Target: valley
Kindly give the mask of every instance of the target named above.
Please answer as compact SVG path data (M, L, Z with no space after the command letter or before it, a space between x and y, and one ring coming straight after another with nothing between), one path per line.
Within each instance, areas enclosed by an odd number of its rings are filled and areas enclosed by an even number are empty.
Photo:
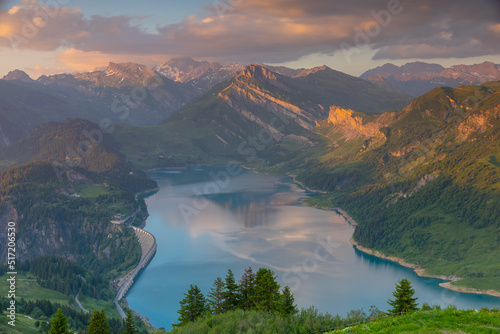
M274 0L118 1L0 0L0 257L0 334L171 334L500 333L500 2L493 0L356 0Z
M222 66L215 63L176 59L152 69L131 63L111 63L104 69L86 73L49 76L34 81L17 71L0 81L0 121L4 146L0 151L2 198L1 225L13 220L19 221L19 261L29 261L40 257L64 254L63 258L86 268L85 278L97 277L102 291L80 295L80 301L107 298L106 309L112 308L112 298L117 288L110 282L123 276L139 262L141 252L131 228L110 223L113 217L134 216L133 226L142 226L149 214L144 200L133 195L158 187L143 171L236 163L266 174L294 176L297 182L322 194L306 199L305 204L323 209L342 208L358 223L352 237L361 246L414 264L428 275L461 278L450 283L451 288L500 291L500 220L500 165L500 81L455 87L436 87L417 97L324 67L296 70L259 64ZM146 98L135 101L129 97L141 90ZM79 293L73 288L63 294L68 297ZM32 96L47 103L28 103ZM1 249L5 252L5 240L0 238ZM27 124L14 117L30 119ZM48 234L50 242L43 241Z

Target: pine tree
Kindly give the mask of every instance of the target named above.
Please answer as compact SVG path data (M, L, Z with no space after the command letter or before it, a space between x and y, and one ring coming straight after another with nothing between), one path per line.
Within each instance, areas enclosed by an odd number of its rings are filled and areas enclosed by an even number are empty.
M190 285L190 288L183 299L180 302L180 310L176 313L179 313L179 323L173 325L174 327L178 327L188 323L195 321L199 317L205 314L206 310L206 302L205 298L201 292L197 285Z
M225 278L225 286L224 301L223 305L224 311L229 311L237 308L239 302L238 289L238 285L236 284L235 279L233 272L229 269L227 274Z
M136 334L137 332L137 328L134 322L131 311L129 310L127 313L125 321L125 330L124 334Z
M69 334L68 325L66 317L60 308L58 308L53 318L51 319L50 324L49 334Z
M415 292L410 282L405 278L398 281L395 292L393 292L394 300L388 300L388 304L392 306L392 309L388 312L393 315L398 315L407 313L412 312L417 310L417 305L416 300L419 298L412 298Z
M263 310L268 312L277 310L277 307L279 303L279 289L280 287L276 280L275 274L272 270L264 268L259 268L256 274L256 292L254 297L254 301L257 309Z
M90 334L109 334L110 332L110 327L108 322L107 322L104 310L98 311L94 309L93 313L91 317L89 326L87 329L87 333Z
M208 295L208 303L210 310L213 314L219 314L224 312L224 309L223 302L224 304L225 287L224 283L219 276L214 282L212 286Z
M240 280L239 288L240 292L240 307L243 309L250 309L254 308L254 301L253 299L255 295L256 284L255 280L256 278L251 267L246 269Z
M287 316L291 316L298 312L297 307L295 304L295 299L288 286L285 286L285 287L282 292L280 298L279 307L279 311L282 315Z

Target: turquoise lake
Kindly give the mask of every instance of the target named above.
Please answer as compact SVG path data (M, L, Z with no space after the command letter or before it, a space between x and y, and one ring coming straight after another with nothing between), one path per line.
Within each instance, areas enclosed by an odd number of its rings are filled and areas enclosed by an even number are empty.
M228 268L233 271L238 282L245 268L251 266L255 271L260 267L270 268L276 273L280 286L290 286L299 309L315 305L321 312L345 316L349 310L363 308L367 312L372 304L384 311L388 308L387 299L392 298L395 282L404 277L411 281L420 305L424 302L446 306L452 304L460 308L500 307L500 298L481 295L459 293L438 287L441 280L418 277L411 269L361 253L349 243L354 228L335 212L311 208L300 204L300 200L314 195L295 184L290 177L259 174L234 166L217 166L148 172L148 176L158 182L160 190L146 199L150 215L145 228L156 237L158 246L156 255L125 297L131 308L149 319L152 325L169 329L178 317L179 302L191 284L197 284L205 295L217 277L225 278Z

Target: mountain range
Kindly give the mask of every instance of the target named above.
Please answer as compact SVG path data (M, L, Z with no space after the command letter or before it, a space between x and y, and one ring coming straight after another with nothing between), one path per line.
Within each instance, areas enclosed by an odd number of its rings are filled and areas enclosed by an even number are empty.
M170 114L200 94L197 90L185 84L173 81L157 74L146 66L129 63L120 64L110 63L106 69L85 73L42 76L35 81L30 79L24 72L14 71L5 76L0 82L0 146L4 146L25 136L37 126L50 121L61 121L69 117L80 117L94 122L100 125L122 123L137 125L152 125L157 124Z
M130 160L147 169L149 163L155 164L158 153L165 157L179 157L189 151L200 158L199 163L212 156L223 155L241 159L243 152L253 155L256 149L262 154L283 156L312 144L318 139L313 130L317 122L327 117L329 106L336 105L353 108L369 113L380 113L386 110L399 108L409 103L409 96L381 89L364 80L341 73L324 66L305 71L300 76L288 77L274 72L260 65L250 65L235 74L230 81L220 83L205 94L192 101L168 118L161 124L153 128L119 127L113 134L124 147ZM154 155L150 150L154 141ZM272 142L279 145L267 145ZM359 94L353 95L353 90ZM153 156L153 161L147 162Z
M188 58L176 58L151 68L147 66L133 63L110 63L104 68L84 73L49 75L33 80L23 71L15 70L4 76L0 84L0 147L5 146L25 136L37 126L50 121L61 121L68 117L78 117L90 120L98 124L157 125L173 113L185 106L217 85L231 80L247 67L236 63L224 66L215 62L199 61ZM489 62L473 65L456 65L446 69L442 65L414 62L399 67L391 64L387 64L365 72L360 77L387 91L416 96L421 95L435 87L443 85L453 87L464 84L477 84L500 79L500 66ZM293 69L282 66L275 66L256 64L284 77L305 83L310 74L319 69ZM323 87L316 86L316 90L322 90L324 94L330 89L338 89L348 76L341 76L337 71L338 77L322 83ZM369 86L364 87L356 93L374 89ZM388 93L384 92L381 96L389 97ZM349 106L357 110L359 106L353 105ZM398 108L397 102L400 96L393 105ZM373 111L377 111L378 106L374 106Z
M0 82L0 147L5 146L25 136L37 126L50 121L61 121L69 117L77 117L89 120L107 128L110 124L127 124L137 126L146 126L157 125L170 115L217 85L231 80L247 67L235 64L224 67L216 63L197 61L187 58L171 60L152 69L144 65L129 63L111 63L105 68L86 73L62 74L41 77L34 81L24 72L17 70L10 72ZM335 90L342 88L340 81L355 81L361 84L363 80L336 72L338 76L322 83L321 94L338 94ZM304 81L309 71L288 69L284 67L267 67L285 75L293 76L296 82ZM363 89L378 91L381 97L390 100L395 96L395 106L402 106L397 102L402 100L409 101L409 97L377 89L366 82ZM373 110L381 109L381 105L374 105Z
M438 64L432 64L421 62L414 62L399 66L388 63L376 68L364 72L360 77L370 81L381 87L407 93L414 96L418 96L423 94L438 86L446 86L455 87L468 84L479 85L489 81L493 81L500 80L500 65L485 61L481 64L467 65L456 65L446 68Z

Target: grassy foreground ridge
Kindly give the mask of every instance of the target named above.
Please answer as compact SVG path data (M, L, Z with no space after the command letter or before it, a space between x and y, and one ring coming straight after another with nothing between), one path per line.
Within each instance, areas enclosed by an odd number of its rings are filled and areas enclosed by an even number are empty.
M212 315L167 333L176 334L186 334L190 333L205 334L230 334L271 333L298 334L327 333L331 334L344 333L378 333L382 334L417 333L421 334L440 333L500 333L500 312L496 310L458 310L451 307L446 309L422 310L401 316L381 317L374 315L367 315L361 310L351 311L347 318L342 318L320 313L314 308L304 309L297 315L292 318L285 318L259 311L248 311L238 310L218 315Z
M495 333L500 333L500 312L496 311L482 310L457 310L449 308L444 310L422 311L417 312L397 317L385 318L331 332L330 334L341 333L378 333L382 334L411 333Z

